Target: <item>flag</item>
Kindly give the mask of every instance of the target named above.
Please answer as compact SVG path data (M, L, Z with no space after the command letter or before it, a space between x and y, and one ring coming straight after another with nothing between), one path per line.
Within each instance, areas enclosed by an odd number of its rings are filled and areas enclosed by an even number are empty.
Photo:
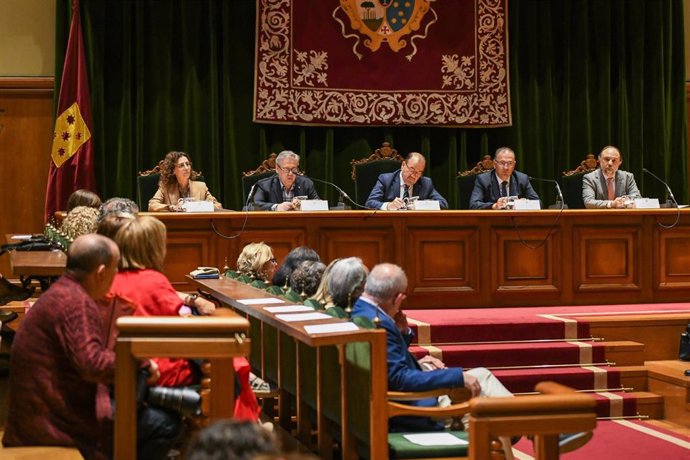
M78 189L86 189L96 192L96 187L91 132L92 122L88 80L85 55L80 22L79 0L73 0L73 12L58 101L45 203L45 220L48 221L56 211L65 209L67 199L72 192Z

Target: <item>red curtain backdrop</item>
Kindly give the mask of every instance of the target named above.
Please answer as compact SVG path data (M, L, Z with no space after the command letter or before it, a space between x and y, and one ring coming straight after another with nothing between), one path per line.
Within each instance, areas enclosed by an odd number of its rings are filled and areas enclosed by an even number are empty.
M258 0L257 18L254 121L265 123L313 125L400 125L466 127L497 127L511 125L507 45L507 0Z
M69 196L73 191L82 188L96 192L96 185L93 161L93 153L90 129L92 122L86 61L82 37L79 7L79 0L73 0L73 13L58 102L57 113L45 203L45 221L49 220L57 210L64 210Z

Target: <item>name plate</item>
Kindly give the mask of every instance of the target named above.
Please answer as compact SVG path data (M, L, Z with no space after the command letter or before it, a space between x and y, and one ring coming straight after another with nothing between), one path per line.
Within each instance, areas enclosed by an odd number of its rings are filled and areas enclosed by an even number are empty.
M419 211L436 211L440 210L440 205L438 200L416 200L414 203L414 210Z
M212 202L208 201L185 201L182 206L185 212L214 212L214 207Z
M539 200L518 199L513 202L513 210L540 210L541 208Z
M329 209L327 200L300 200L300 211L328 211Z
M635 208L640 209L660 209L660 204L658 198L636 198L634 201Z

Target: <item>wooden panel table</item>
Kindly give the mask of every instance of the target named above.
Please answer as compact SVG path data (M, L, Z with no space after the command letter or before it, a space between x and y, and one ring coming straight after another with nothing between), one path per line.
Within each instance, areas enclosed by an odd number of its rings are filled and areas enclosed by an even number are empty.
M48 288L53 279L60 276L64 271L67 259L66 254L60 250L57 249L48 251L18 251L14 250L9 252L11 272L14 276L19 277L24 287L28 288L34 278L39 281L44 292ZM7 243L13 244L22 241L13 238L13 234L5 234Z
M179 290L189 290L191 286L184 276L196 266L233 266L243 246L250 242L264 241L272 247L279 261L295 246L306 245L316 250L326 263L338 257L359 256L369 268L380 262L393 262L403 266L409 279L408 307L435 308L666 302L690 300L690 210L657 209L653 210L478 211L402 212L370 211L288 212L224 212L197 214L154 213L166 224L168 231L168 252L165 271ZM678 216L680 221L672 228L661 227L673 224Z

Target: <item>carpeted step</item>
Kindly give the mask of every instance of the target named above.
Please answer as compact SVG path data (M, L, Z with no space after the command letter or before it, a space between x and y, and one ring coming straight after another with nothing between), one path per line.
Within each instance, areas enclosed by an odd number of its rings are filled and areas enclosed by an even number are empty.
M622 341L618 342L589 342L554 342L481 344L473 345L413 346L409 349L418 359L428 354L440 358L448 367L494 367L562 364L582 365L596 363L603 363L607 360L616 364L634 365L642 365L642 355L643 345L635 342Z
M597 401L596 412L598 417L615 417L634 416L641 415L656 419L664 417L663 397L649 392L599 392L591 394Z
M621 374L617 367L590 366L586 367L561 367L521 369L503 369L493 370L494 375L513 393L532 392L537 383L543 381L554 381L578 390L582 390L614 388L620 388L621 382Z

